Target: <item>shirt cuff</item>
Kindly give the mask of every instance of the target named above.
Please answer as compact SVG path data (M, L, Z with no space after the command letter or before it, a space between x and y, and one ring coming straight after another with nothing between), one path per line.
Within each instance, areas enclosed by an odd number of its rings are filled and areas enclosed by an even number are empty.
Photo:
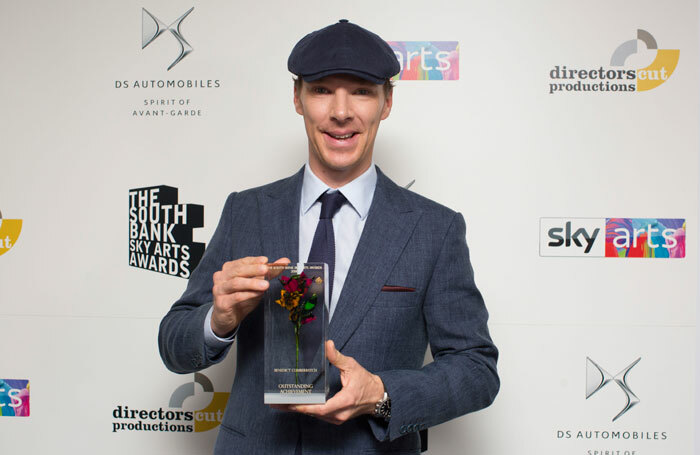
M225 338L218 337L213 331L211 327L211 322L213 307L211 307L208 312L205 318L204 325L204 337L205 345L213 349L223 349L229 347L233 342L237 333L238 328L235 329L233 333L229 337Z

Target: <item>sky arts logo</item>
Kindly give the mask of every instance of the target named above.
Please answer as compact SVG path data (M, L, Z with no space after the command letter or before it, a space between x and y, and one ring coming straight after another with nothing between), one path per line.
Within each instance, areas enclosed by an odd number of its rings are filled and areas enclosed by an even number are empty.
M612 257L667 258L685 258L685 240L686 228L685 219L627 218L540 218L540 256L579 257Z
M0 416L7 417L28 417L30 414L29 380L4 379L0 379Z
M455 41L388 41L395 54L400 65L400 73L392 78L392 80L459 80L459 43Z
M193 241L193 229L203 227L203 206L198 204L178 204L178 188L162 185L160 186L138 188L129 190L129 265L135 267L184 278L188 278L199 263L204 252L205 244Z
M22 219L2 219L2 214L0 211L0 256L6 253L14 246L18 239L22 228Z
M565 65L556 65L550 72L549 93L572 92L625 92L646 91L657 87L667 81L675 70L679 60L680 49L659 49L655 38L647 31L638 28L635 39L624 41L612 53L609 66L588 67L583 69ZM647 66L641 68L633 67L643 60Z
M215 428L220 425L230 393L224 392L216 392L211 381L203 373L194 373L194 382L189 382L181 385L173 392L170 398L168 409L138 409L123 405L116 406L112 412L112 432L135 431L160 432L204 432ZM208 399L208 404L199 410L187 410L184 405L187 398L199 396L204 394L203 398ZM203 393L196 393L196 383L201 386Z

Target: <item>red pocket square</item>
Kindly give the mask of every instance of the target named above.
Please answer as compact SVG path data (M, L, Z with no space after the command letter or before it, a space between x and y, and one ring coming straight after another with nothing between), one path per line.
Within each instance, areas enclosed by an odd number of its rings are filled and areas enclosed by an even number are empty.
M415 292L415 288L402 286L387 285L383 285L381 291L384 292Z

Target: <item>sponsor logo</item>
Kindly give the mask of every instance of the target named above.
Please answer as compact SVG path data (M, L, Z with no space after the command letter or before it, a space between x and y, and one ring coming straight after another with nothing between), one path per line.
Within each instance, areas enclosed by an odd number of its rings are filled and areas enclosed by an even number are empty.
M137 90L139 94L130 101L131 105L129 111L132 117L183 118L199 118L205 115L201 99L195 92L221 88L221 79L212 77L180 78L164 78L157 76L143 74L133 78L114 80L114 88L120 90L131 89L130 93L137 94L132 90ZM191 7L168 26L146 8L141 9L141 44L144 57L158 62L166 58L157 49L167 47L172 51L174 59L167 67L168 72L194 51L192 44L183 36L182 25L195 9ZM158 68L165 68L165 64L158 63ZM166 38L159 39L164 34Z
M180 433L185 432L204 432L215 428L220 425L230 393L215 391L212 383L207 376L201 373L195 373L193 381L181 385L172 392L167 409L160 407L156 409L144 409L121 405L116 406L112 412L112 432L139 431ZM203 393L211 397L208 405L198 410L190 410L184 406L186 399L196 395L196 383L202 387Z
M22 219L2 219L2 213L0 213L0 256L6 253L15 245L19 237L22 227Z
M630 388L629 377L634 367L641 361L641 356L613 376L609 372L589 357L586 357L586 400L601 400L618 398L621 407L619 412L611 419L616 424L609 428L601 427L595 428L559 428L553 431L560 444L568 446L560 453L583 453L587 455L639 455L643 449L655 449L654 453L668 453L665 449L664 443L670 439L670 432L657 428L640 428L639 423L633 423L634 427L620 427L625 419L617 421L641 401ZM615 383L623 394L608 392L597 393L611 383ZM571 444L576 444L574 448Z
M626 398L626 403L619 413L612 419L613 422L621 417L640 402L639 398L633 393L627 383L627 376L631 369L638 364L642 357L638 358L629 365L613 376L587 356L586 361L586 399L588 399L602 389L611 382L615 382L620 387Z
M180 29L182 23L193 10L193 6L181 16L169 25L165 24L144 8L142 8L142 49L144 49L166 31L169 31L179 44L180 52L176 59L167 68L168 71L176 65L189 54L193 51L192 46L184 38Z
M670 453L665 444L671 439L672 433L663 428L649 428L639 416L635 416L637 420L622 419L631 409L640 403L640 398L631 390L630 379L636 365L641 361L639 357L614 375L590 358L586 356L586 369L585 378L586 400L596 401L600 404L609 401L611 406L615 406L618 411L613 411L607 416L611 416L616 412L609 427L596 425L591 427L565 427L553 428L551 434L562 448L558 453L582 453L588 455L637 455L641 453ZM580 421L582 416L576 415L575 420ZM618 386L605 387L613 383ZM623 423L629 421L626 427ZM594 417L595 421L600 417ZM599 392L604 389L608 391Z
M674 72L679 61L680 49L659 49L656 39L647 30L637 29L636 38L625 41L615 48L611 56L609 66L600 65L585 68L569 65L556 65L550 70L549 94L565 92L626 92L647 91L653 89L666 82ZM631 68L630 57L635 55L646 56L653 59L647 66L640 68Z
M459 43L455 41L388 41L395 54L401 69L400 73L391 79L395 80L459 80Z
M638 218L540 218L540 256L580 257L657 258L685 258L686 219Z
M30 414L29 380L9 379L0 379L0 416L7 417L28 417Z
M205 243L193 242L193 229L203 227L204 206L196 204L178 204L178 188L162 185L129 190L129 265L135 267L184 278L188 278L199 263L205 249Z

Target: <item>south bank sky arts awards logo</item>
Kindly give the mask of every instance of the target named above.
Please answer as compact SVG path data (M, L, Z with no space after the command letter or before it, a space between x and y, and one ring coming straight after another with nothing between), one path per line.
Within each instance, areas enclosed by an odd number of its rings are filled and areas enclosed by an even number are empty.
M129 262L130 266L188 279L200 261L205 249L205 243L193 242L193 229L203 227L204 207L198 204L178 204L178 188L161 185L159 186L139 188L129 190Z
M686 219L644 218L540 218L540 256L628 258L649 258L664 259L685 257Z
M0 211L0 256L8 252L16 243L20 235L22 227L22 219L2 219L2 214Z
M656 88L667 81L675 70L679 60L680 49L659 49L657 41L652 34L645 30L638 29L635 37L620 44L614 49L607 64L583 67L579 65L563 64L554 66L549 73L549 94L569 92L633 92L646 91ZM629 66L629 57L639 54L647 54L653 59L645 68L633 68Z
M30 414L30 407L29 380L21 379L0 379L0 417L28 417Z
M215 428L220 425L230 393L226 392L216 392L210 379L202 373L194 373L194 380L183 384L174 390L170 398L167 408L145 409L121 404L115 407L112 412L112 433L133 431L182 433L205 432ZM197 410L191 410L185 406L186 399L197 395L197 384L201 387L203 394L207 395L210 399L205 407Z

